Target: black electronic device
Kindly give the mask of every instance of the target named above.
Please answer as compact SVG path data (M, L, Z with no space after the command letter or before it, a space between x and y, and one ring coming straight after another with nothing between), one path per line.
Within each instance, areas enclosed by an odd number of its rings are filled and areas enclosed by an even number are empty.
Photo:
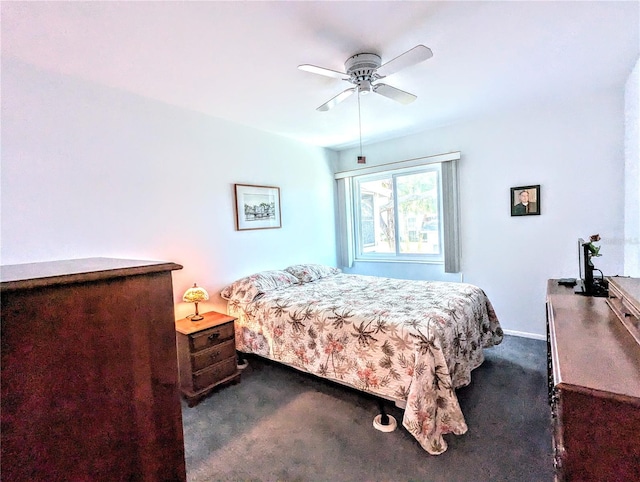
M576 286L577 282L576 278L562 278L557 280L559 285L572 287Z
M590 243L579 237L578 243L579 277L574 288L575 293L587 296L608 297L608 283L600 270L596 269L591 261ZM594 271L600 272L600 277L594 277Z

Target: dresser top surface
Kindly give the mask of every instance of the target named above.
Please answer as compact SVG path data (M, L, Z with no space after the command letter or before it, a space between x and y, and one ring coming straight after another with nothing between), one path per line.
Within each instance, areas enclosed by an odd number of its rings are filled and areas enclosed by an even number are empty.
M636 398L640 398L640 347L608 306L605 298L583 296L574 293L572 288L557 286L557 280L549 280L547 295L551 310L549 324L551 346L556 382L584 389Z
M10 289L22 289L85 281L138 274L144 274L181 269L181 265L169 262L95 257L97 258L90 258L54 261L0 266L0 286L3 290Z

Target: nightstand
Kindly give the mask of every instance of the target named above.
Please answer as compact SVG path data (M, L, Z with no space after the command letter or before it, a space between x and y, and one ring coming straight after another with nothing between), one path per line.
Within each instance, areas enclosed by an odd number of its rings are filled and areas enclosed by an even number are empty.
M182 319L175 322L180 382L180 389L188 403L188 407L193 407L206 395L219 385L230 382L238 383L241 373L237 366L237 359L235 343L234 317L213 311L202 314L203 320L194 322L187 318Z

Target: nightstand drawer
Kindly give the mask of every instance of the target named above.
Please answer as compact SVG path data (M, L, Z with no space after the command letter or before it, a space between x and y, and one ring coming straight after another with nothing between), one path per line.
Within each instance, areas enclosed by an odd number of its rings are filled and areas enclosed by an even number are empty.
M199 351L191 356L192 364L192 368L194 372L215 364L223 360L230 358L235 357L235 341L232 339L208 349Z
M193 374L193 387L195 391L205 389L213 385L219 381L234 374L237 369L236 358L234 357L204 369Z
M193 352L215 346L234 337L234 325L232 321L219 326L192 334L190 338L191 351Z

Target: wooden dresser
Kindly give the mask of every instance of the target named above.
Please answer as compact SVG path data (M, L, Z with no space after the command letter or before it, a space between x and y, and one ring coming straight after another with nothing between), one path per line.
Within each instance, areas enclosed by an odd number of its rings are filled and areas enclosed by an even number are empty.
M185 481L186 478L180 397L178 388L171 270L183 268L173 263L101 258L0 266L2 347L1 358L1 388L2 398L1 431L2 480L13 481Z
M187 318L176 321L176 338L178 350L178 361L181 390L190 408L195 405L217 386L226 383L239 381L241 372L237 369L237 359L235 343L234 317L212 311L202 314L203 319L195 322Z
M573 288L559 286L556 280L549 280L547 287L547 327L550 398L553 426L554 460L556 467L556 481L623 481L640 480L640 346L627 326L639 323L626 308L612 309L611 303L616 306L635 305L640 293L640 281L627 278L609 278L610 293L619 297L623 293L625 300L588 297L573 293Z

